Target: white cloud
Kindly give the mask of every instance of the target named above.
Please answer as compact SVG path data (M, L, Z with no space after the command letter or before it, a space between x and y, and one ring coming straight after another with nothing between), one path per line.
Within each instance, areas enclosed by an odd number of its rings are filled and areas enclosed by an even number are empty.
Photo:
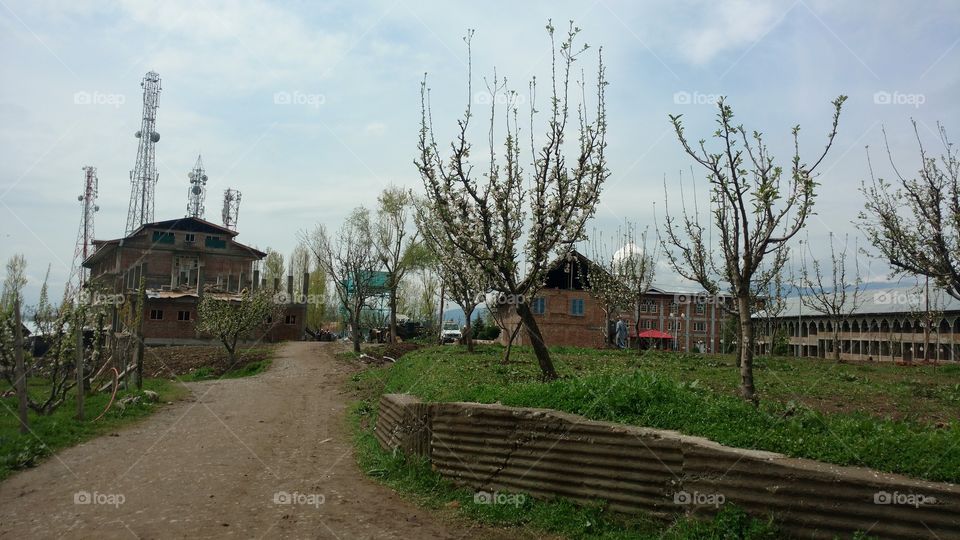
M787 10L792 9L788 2L754 2L746 0L731 0L720 2L704 4L704 10L695 10L700 14L692 27L681 33L682 40L678 45L681 55L691 62L698 65L705 64L724 52L751 46L756 41L763 38L780 19Z

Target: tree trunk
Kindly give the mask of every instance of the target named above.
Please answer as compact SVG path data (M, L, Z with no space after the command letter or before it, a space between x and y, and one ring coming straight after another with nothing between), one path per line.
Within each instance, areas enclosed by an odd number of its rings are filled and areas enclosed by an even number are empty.
M836 362L841 362L840 340L838 326L834 321L833 342L833 357Z
M473 309L468 310L470 311L465 310L466 321L465 328L465 342L469 353L474 353L474 345L472 324L471 320Z
M522 325L522 321L516 325L513 330L510 331L507 345L504 351L504 355L501 361L501 364L505 364L509 363L513 344L520 329ZM506 332L507 328L502 328L501 331Z
M26 372L23 354L23 346L22 325L20 309L20 301L17 297L14 301L14 340L15 372L15 386L18 399L18 406L19 430L21 434L29 434L28 403Z
M526 330L542 373L542 377L546 380L553 380L559 378L551 360L549 350L543 341L541 332L538 326L534 316L527 303L523 302L517 304L516 310Z
M739 351L739 364L741 380L741 396L755 405L757 404L757 397L755 391L753 373L753 324L750 315L750 301L749 294L744 293L738 299L739 320L740 326Z
M389 327L390 333L388 343L396 343L397 327L396 322L397 300L397 284L392 283L389 300L390 304L390 318Z
M353 344L353 352L357 353L361 352L360 342L361 338L361 332L360 323L359 308L354 312L358 314L355 315L351 321L353 327L352 329L351 336Z

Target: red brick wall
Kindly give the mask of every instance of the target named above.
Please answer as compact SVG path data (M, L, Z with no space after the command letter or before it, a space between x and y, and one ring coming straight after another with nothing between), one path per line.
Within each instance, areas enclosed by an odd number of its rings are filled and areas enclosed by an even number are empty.
M199 335L196 330L197 315L196 310L197 300L194 296L176 299L148 299L144 314L144 338L155 343L167 339L173 340L196 339L210 339L210 336ZM269 330L264 336L263 331L253 333L256 340L262 336L264 341L272 342L288 340L298 340L302 338L306 314L306 305L291 305L285 307L284 311L277 322ZM152 320L150 316L151 310L163 310L163 316L162 320ZM181 310L190 312L190 321L178 321L178 314ZM289 324L285 322L287 315L295 317L294 322Z
M556 289L544 289L536 296L546 298L546 313L535 316L547 346L571 346L600 348L604 346L603 330L605 316L598 303L588 291ZM697 313L696 304L681 303L677 306L671 306L675 298L674 294L648 294L645 300L656 305L656 312L640 312L641 332L645 330L642 325L644 320L649 320L652 328L666 332L675 337L678 349L695 351L697 342L702 341L708 352L720 351L722 322L726 319L720 306L708 303L704 305L703 313ZM570 315L570 300L575 298L584 299L584 316ZM669 323L678 321L677 317L670 317L670 313L685 315L680 321L680 332L672 330ZM529 346L529 338L522 328L515 343ZM635 336L633 313L625 313L631 336ZM511 313L506 321L508 328L514 328L519 319L515 313ZM673 348L674 340L662 340L659 347ZM500 342L506 344L508 337L507 332L501 332ZM699 329L697 323L703 323L703 328Z

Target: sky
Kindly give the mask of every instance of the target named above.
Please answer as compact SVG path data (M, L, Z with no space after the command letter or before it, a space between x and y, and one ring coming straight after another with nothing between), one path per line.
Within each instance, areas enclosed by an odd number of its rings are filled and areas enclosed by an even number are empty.
M117 238L123 234L141 114L141 79L148 70L158 71L162 80L158 114L156 221L185 215L189 172L201 153L209 179L205 218L219 223L223 190L229 187L242 191L238 241L290 254L300 233L321 224L335 229L353 206L375 206L377 194L388 184L423 189L414 161L420 117L420 86L426 74L438 138L448 140L469 100L481 107L490 101L482 84L495 72L516 88L522 115L533 99L526 82L549 77L550 43L544 27L550 19L561 30L573 19L582 30L577 40L591 47L576 63L588 84L596 78L597 52L602 48L608 79L609 164L611 172L590 230L610 234L627 219L651 230L664 218L666 191L672 210L677 212L680 194L704 196L704 177L676 140L667 115L682 114L689 138L711 140L717 96L724 95L747 130L761 130L778 161L788 167L792 150L791 127L801 125L801 155L810 162L818 157L830 126L832 99L848 94L835 144L820 168L821 190L807 232L811 256L822 256L829 233L868 249L854 222L863 204L859 183L868 179L867 146L878 176L891 178L882 129L901 172L920 169L913 119L925 144L935 148L937 121L954 131L960 129L960 3L872 1L619 1L467 2L398 0L342 2L172 1L0 1L0 262L22 252L28 261L27 303L35 299L48 264L54 292L70 273L81 214L82 166L98 167L99 191L96 238ZM860 254L861 269L870 282L886 279L888 270L881 260ZM467 92L467 52L462 37L473 28L473 95ZM475 155L484 155L485 131L477 125ZM665 267L657 281L670 281Z

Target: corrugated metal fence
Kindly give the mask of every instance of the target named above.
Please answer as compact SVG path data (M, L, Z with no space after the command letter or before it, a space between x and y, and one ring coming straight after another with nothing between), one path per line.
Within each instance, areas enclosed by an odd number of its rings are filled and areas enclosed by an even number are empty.
M664 518L684 512L707 518L729 501L758 516L772 515L782 530L800 538L832 538L862 531L875 538L960 538L960 489L957 485L922 481L863 468L834 466L810 460L789 458L775 453L726 447L708 440L672 432L590 420L557 411L468 403L424 403L409 395L390 394L381 398L375 434L383 447L429 457L435 469L454 482L481 490L525 493L540 498L562 497L581 503L604 499L613 510L629 513L642 512Z

